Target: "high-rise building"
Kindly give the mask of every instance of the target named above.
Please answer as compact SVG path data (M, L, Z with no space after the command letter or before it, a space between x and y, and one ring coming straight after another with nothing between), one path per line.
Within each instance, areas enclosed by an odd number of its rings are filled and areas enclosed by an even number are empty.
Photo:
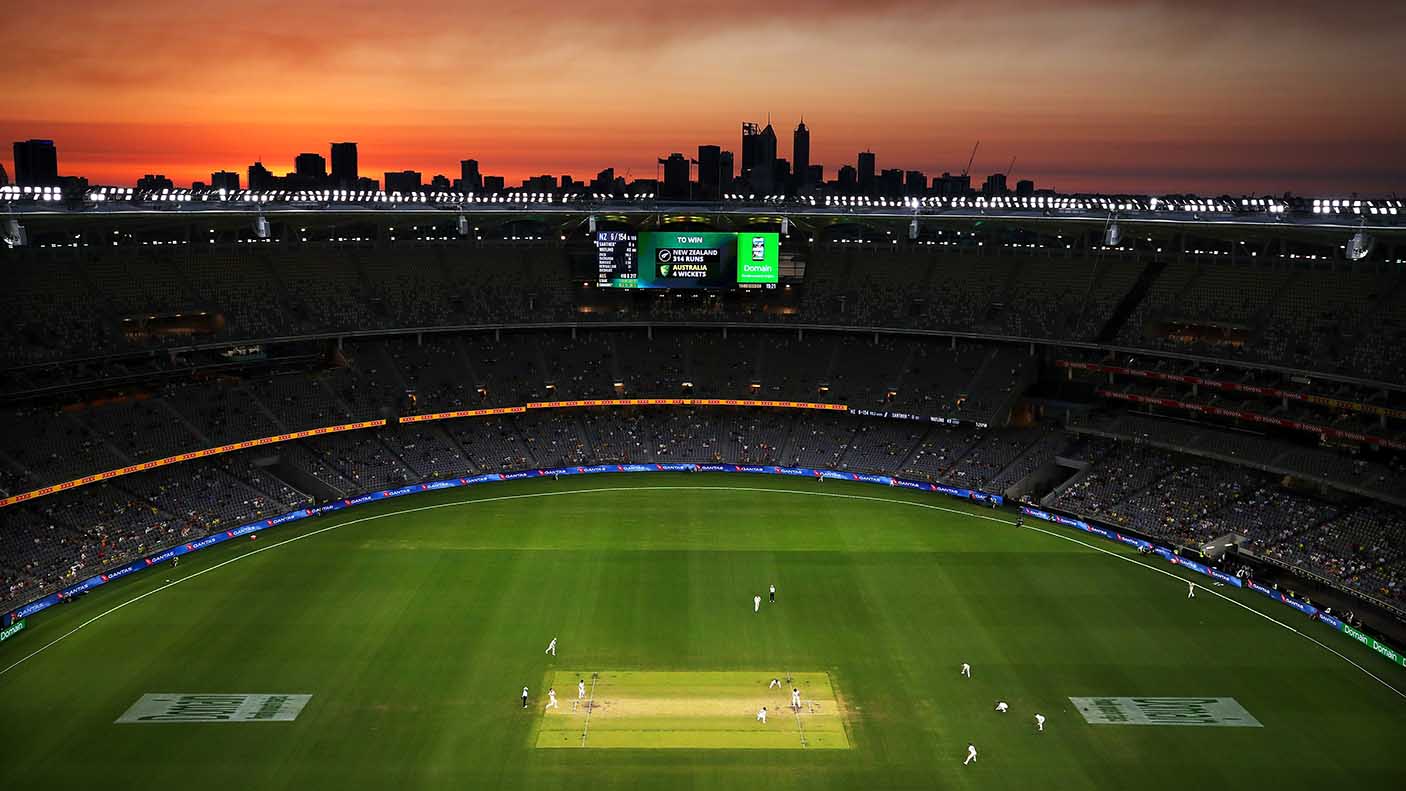
M483 187L485 192L492 193L502 193L505 189L505 179L501 176L489 176L485 175L483 178Z
M139 190L167 190L174 189L174 185L173 181L162 174L146 174L136 181L135 188Z
M900 197L904 191L904 170L895 168L893 169L886 169L882 171L878 180L878 193L886 197Z
M907 196L918 197L925 195L928 187L927 179L925 175L922 171L913 170L905 171L904 180L904 192Z
M452 187L450 180L442 174L436 174L431 180L430 187L435 190L448 192Z
M1008 193L1005 174L1001 173L993 173L988 176L984 183L981 191L982 195L989 197L1002 196Z
M807 171L806 184L812 186L822 185L824 182L824 169L822 164L813 164L808 167Z
M792 162L798 188L804 188L809 186L810 150L810 132L802 120L793 132L793 140Z
M264 167L260 161L257 161L248 168L248 185L250 190L268 190L273 189L275 183L275 178L271 171Z
M237 173L228 171L220 171L212 173L210 184L212 189L223 189L231 191L236 191L240 189L239 182L239 176Z
M701 200L715 200L719 199L723 182L721 168L721 148L716 145L699 145L697 159L698 175L698 193L697 198Z
M335 142L330 144L331 166L331 181L333 186L342 189L355 188L359 177L357 142Z
M857 171L854 166L846 164L840 167L837 174L837 185L841 192L847 194L853 193L857 188Z
M873 152L867 150L858 154L858 165L857 170L859 191L865 194L872 194L875 186L876 168L876 158Z
M1032 197L1035 193L1035 186L1033 180L1025 179L1017 180L1016 189L1016 195L1019 197Z
M599 172L589 185L592 192L610 196L615 195L617 188L614 168L606 168Z
M483 178L479 170L479 164L477 160L473 159L466 159L461 161L461 189L471 192L480 192L483 188Z
M326 159L318 153L299 153L295 159L295 174L299 180L310 186L324 183L327 178Z
M734 153L730 151L722 150L719 156L720 189L724 191L731 189L734 181L735 163Z
M760 135L760 128L755 122L743 122L742 127L741 152L741 165L739 174L742 179L749 179L755 163L757 142Z
M8 181L8 175L4 167L3 163L0 163L0 186L7 186L9 182Z
M15 168L15 184L22 186L53 186L59 183L56 148L52 140L32 139L14 143L13 149Z
M658 159L659 164L663 166L663 181L660 197L664 199L679 200L686 200L691 197L690 160L681 153L676 152L670 154L667 159Z
M773 126L769 123L754 137L753 148L754 161L750 174L750 188L758 194L773 194L778 186L776 179L777 139Z
M419 191L422 186L422 175L419 171L407 170L396 172L385 172L383 181L385 193L407 193Z

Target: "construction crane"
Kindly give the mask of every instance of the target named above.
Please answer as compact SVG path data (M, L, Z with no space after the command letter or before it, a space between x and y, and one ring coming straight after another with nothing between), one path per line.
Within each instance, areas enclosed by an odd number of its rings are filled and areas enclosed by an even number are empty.
M1007 170L1005 174L1006 179L1008 180L1013 170L1013 167L1016 160L1016 156L1013 156Z
M969 173L974 160L975 155L978 149L981 141L977 140L974 146L966 166L961 173L961 177L966 177Z

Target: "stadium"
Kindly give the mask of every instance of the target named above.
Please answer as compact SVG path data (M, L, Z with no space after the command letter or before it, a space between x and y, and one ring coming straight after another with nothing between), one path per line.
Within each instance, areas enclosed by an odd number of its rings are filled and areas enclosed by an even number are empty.
M491 787L1180 788L1189 784L1315 789L1343 779L1390 787L1406 776L1398 743L1406 712L1406 228L1402 202L1123 196L869 201L730 197L714 204L520 192L486 198L440 193L25 191L9 188L0 446L0 730L6 787L278 788ZM717 266L752 254L763 274L716 287Z

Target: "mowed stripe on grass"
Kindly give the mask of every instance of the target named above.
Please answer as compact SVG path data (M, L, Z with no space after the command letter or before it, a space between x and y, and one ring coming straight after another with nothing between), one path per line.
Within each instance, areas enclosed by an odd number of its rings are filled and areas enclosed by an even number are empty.
M1395 788L1406 769L1399 743L1406 710L1376 682L1299 635L1211 596L1185 600L1186 583L1058 538L990 520L994 513L935 496L856 485L756 478L737 488L725 476L618 476L609 480L535 481L429 494L291 526L190 556L175 570L135 575L36 619L20 638L0 644L2 667L93 617L177 578L185 582L113 611L0 677L0 742L16 760L0 761L0 789L141 785L144 790L547 788L715 790L755 787L786 791L863 788L1080 789L1183 791L1186 787L1320 789L1349 778L1359 784ZM846 709L850 749L535 749L549 675L563 669L782 672L800 668L828 672ZM152 692L215 693L253 690L313 694L296 723L177 724L151 729L112 724L141 695ZM1087 726L1069 696L1233 696L1264 725L1261 729ZM1371 668L1383 660L1345 638L1340 650ZM1227 590L1247 605L1285 619L1281 605ZM754 614L751 597L778 585L778 602ZM287 535L300 539L254 555L250 550ZM962 767L966 743L978 745L980 762ZM558 688L565 706L575 697L575 677ZM1049 716L1046 733L1035 734L1033 713ZM542 655L550 637L560 636L559 656ZM523 685L531 687L531 709L518 702ZM971 680L957 675L962 660L974 665ZM997 699L1011 703L1010 715L993 713Z
M545 709L535 742L538 748L731 749L849 749L843 712L827 672L702 671L565 671L548 674L547 688L558 690L559 706ZM802 702L799 711L791 707L791 688L799 689ZM579 681L587 681L588 697L578 700ZM763 706L768 709L767 722L761 722L756 715ZM771 685L773 678L783 682L778 688Z

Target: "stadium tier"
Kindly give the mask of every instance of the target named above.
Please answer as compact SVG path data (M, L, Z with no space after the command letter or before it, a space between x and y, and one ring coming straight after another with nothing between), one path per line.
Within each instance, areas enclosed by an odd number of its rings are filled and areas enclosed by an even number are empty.
M1387 234L1367 261L1349 261L1323 229L1221 229L1205 223L1134 226L1112 245L1085 224L1038 220L926 222L915 235L862 217L783 225L757 218L750 227L780 231L781 277L768 289L617 289L596 282L597 242L573 220L505 218L464 238L438 218L309 216L279 220L266 239L229 216L28 218L31 245L0 253L9 277L0 359L0 488L5 496L1 592L10 606L126 559L230 525L305 505L411 483L489 472L604 463L675 462L769 464L887 474L1001 494L1196 548L1235 535L1245 551L1395 607L1401 604L1406 466L1406 302L1401 241ZM801 403L825 409L693 405L542 408L545 403L639 398ZM49 491L107 471L124 471L69 490ZM697 216L677 226L707 229Z

